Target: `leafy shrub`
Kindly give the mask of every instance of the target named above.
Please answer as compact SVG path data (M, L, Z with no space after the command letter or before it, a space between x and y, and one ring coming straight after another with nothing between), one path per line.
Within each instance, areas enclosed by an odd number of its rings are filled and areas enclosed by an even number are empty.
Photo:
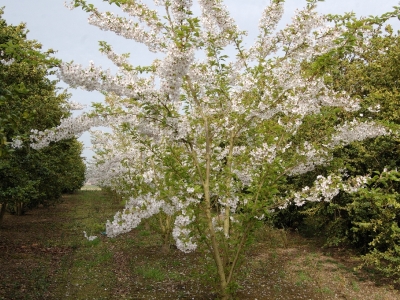
M357 236L363 236L370 240L367 247L367 252L363 257L363 265L372 265L377 269L381 271L388 276L394 276L400 279L400 197L399 190L400 172L394 170L389 172L376 173L371 182L371 187L360 190L354 198L353 202L347 205L350 217L353 225L351 231Z
M369 182L368 186L351 195L343 193L338 195L334 200L328 203L324 202L316 203L305 208L297 213L303 215L303 219L298 218L298 227L301 233L308 235L317 234L325 237L327 246L337 246L341 245L353 247L362 253L363 266L373 266L387 276L391 276L395 278L400 278L400 196L400 172L396 170L376 172Z

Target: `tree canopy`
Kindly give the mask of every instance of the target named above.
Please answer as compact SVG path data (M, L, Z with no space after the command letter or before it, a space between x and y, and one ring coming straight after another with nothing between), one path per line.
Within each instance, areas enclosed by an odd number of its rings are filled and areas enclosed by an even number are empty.
M67 102L69 95L64 91L60 92L56 86L57 81L52 80L48 77L54 74L54 67L59 65L60 61L52 56L54 50L42 51L40 43L27 39L27 32L24 23L16 26L8 25L1 17L4 11L0 9L0 179L0 199L1 209L3 213L7 204L10 210L20 213L25 209L40 204L47 204L59 199L61 192L65 190L71 191L83 185L85 168L81 155L82 146L74 139L53 144L47 149L39 151L30 148L28 142L32 127L43 130L58 125L61 117L70 115Z

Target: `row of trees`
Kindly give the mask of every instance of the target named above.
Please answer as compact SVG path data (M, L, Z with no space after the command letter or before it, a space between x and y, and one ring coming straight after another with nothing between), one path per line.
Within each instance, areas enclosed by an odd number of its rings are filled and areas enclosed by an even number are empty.
M387 182L397 181L397 171L382 169L386 165L393 168L397 163L370 165L369 161L358 157L373 149L363 150L360 145L372 145L375 138L378 148L396 139L397 124L385 115L378 119L379 111L390 112L390 106L377 101L386 98L383 87L358 77L359 82L343 81L344 76L353 80L356 72L366 77L362 68L372 65L362 56L369 45L381 39L380 27L388 18L399 15L398 9L381 17L356 20L353 15L337 16L319 16L315 11L317 1L308 0L305 8L297 12L292 23L277 31L277 25L283 13L283 0L273 0L262 13L258 37L252 47L246 49L243 43L245 32L239 30L226 7L219 1L199 0L200 15L195 17L190 0L154 1L155 9L141 2L130 0L109 0L109 4L115 4L136 21L109 13L104 13L82 0L71 2L72 7L81 7L90 14L89 23L144 44L153 52L159 52L163 58L155 60L150 66L131 66L128 54L119 55L103 41L100 49L119 69L115 76L92 63L88 68L70 63L61 64L58 76L73 87L102 91L106 96L106 104L96 104L92 112L73 118L63 119L56 129L39 132L32 137L32 147L41 148L53 141L68 138L93 126L106 125L113 128L112 134L95 133L93 141L97 150L96 162L90 173L99 183L112 189L126 200L126 208L106 224L107 236L114 237L135 227L144 219L156 216L167 250L171 239L184 252L203 251L212 278L218 281L217 289L222 299L229 299L237 288L236 281L246 248L250 245L257 228L272 217L280 224L293 217L293 206L309 208L308 214L330 215L347 210L346 220L349 226L363 226L346 205L352 204L355 211L369 211L361 205L374 202L376 193L391 201L381 204L380 209L398 207L397 197L387 197ZM350 201L337 207L338 199L358 199L356 204ZM324 225L338 218L325 217ZM393 223L393 214L389 213L385 217ZM376 169L380 175L374 177L370 170ZM226 49L235 49L235 54L230 56ZM386 39L393 38L388 27ZM371 93L372 86L377 86L376 93ZM379 53L388 49L376 47Z
M330 168L344 168L348 176L352 176L369 173L371 177L366 187L353 194L339 193L332 201L308 205L299 209L293 205L288 211L281 211L273 221L279 226L294 227L305 233L312 234L324 232L328 245L345 245L358 249L363 256L364 265L372 265L387 275L400 279L400 201L399 188L400 174L397 170L400 164L399 155L399 140L397 135L353 143L335 151L332 163L328 166L300 177L291 178L290 182L296 186L303 186L304 182L308 183L319 174L329 172ZM400 72L397 67L400 60L400 38L390 25L384 26L385 18L370 20L378 23L371 35L357 43L356 47L342 51L336 51L318 59L310 68L311 72L318 73L324 76L327 83L335 90L344 90L353 97L361 99L362 109L357 113L366 119L373 118L396 130L399 122L400 93L399 95ZM312 122L322 133L335 124L335 120L328 117L322 122ZM308 128L304 128L303 132L316 133ZM379 113L370 112L373 106Z
M1 17L4 11L0 9L0 222L7 208L12 212L20 215L27 209L40 205L47 205L52 204L59 200L62 192L70 192L81 187L85 179L85 165L81 157L82 146L75 138L52 144L48 148L38 151L30 148L24 141L29 140L32 127L41 130L57 126L61 118L70 115L67 101L70 96L65 92L59 92L56 86L56 81L50 80L49 76L54 74L54 69L61 62L51 56L55 52L51 50L43 52L39 43L26 38L27 31L24 24L16 26L8 25Z

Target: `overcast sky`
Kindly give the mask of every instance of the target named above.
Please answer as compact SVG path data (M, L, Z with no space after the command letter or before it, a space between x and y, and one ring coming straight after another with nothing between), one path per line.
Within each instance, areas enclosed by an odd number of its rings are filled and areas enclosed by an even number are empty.
M110 32L105 32L87 23L87 14L80 9L68 10L64 5L64 0L0 0L0 7L5 6L5 12L3 16L9 24L16 25L22 22L26 23L29 30L28 38L37 40L42 44L44 49L51 48L58 51L56 56L64 61L73 61L86 66L90 60L106 68L112 67L108 59L98 52L98 41L106 41L113 46L117 53L131 53L131 63L143 65L150 64L155 55L150 55L145 47L132 41L128 41ZM392 10L393 6L398 5L399 0L327 0L319 4L319 12L324 13L341 14L345 12L354 12L359 16L379 15ZM251 46L251 42L257 34L257 26L260 14L270 0L226 0L225 3L241 29L247 30L249 34L247 45ZM89 104L93 101L97 102L102 101L103 96L97 92L90 92L74 89L68 89L73 94L72 100L82 103ZM305 6L306 0L286 0L285 9L285 15L282 21L283 26L289 22L295 9ZM107 4L100 0L88 0L89 3L94 3L101 11L110 10L119 13L118 8ZM89 134L84 134L80 139L88 149L90 145ZM400 29L400 23L397 19L391 22L396 29ZM84 156L91 157L91 150L85 149ZM142 0L147 4L151 0ZM60 86L67 87L65 84Z

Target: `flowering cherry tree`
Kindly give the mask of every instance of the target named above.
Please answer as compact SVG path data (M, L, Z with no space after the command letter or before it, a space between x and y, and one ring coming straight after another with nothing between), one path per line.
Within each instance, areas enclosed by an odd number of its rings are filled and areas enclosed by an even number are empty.
M98 125L113 127L113 134L94 133L93 139L97 155L91 176L104 185L110 186L127 199L126 208L107 223L107 236L114 237L135 227L144 219L162 213L164 222L180 250L187 252L200 248L212 258L219 284L221 298L228 299L234 286L236 271L240 265L243 251L256 227L272 209L285 206L291 198L300 206L306 201L328 201L341 189L351 193L367 181L364 177L352 178L343 183L339 174L318 177L315 187L281 193L279 187L284 177L304 173L329 162L334 148L356 141L391 133L388 129L371 121L349 120L338 125L326 134L322 142L295 139L306 115L319 114L323 107L338 107L343 110L352 111L359 109L359 104L344 93L331 91L318 76L307 76L302 72L304 63L346 44L346 27L327 23L327 18L316 13L316 0L310 0L304 9L296 11L291 23L279 31L276 27L283 14L283 0L272 0L261 14L258 37L251 47L245 49L243 42L246 32L240 30L221 1L209 0L198 0L200 11L198 16L193 15L192 0L154 0L154 9L141 1L129 0L107 0L111 4L117 4L130 18L99 10L82 0L74 0L70 8L81 7L89 13L90 24L146 45L151 52L159 53L161 57L148 66L132 66L128 54L117 54L110 45L102 41L100 50L119 68L115 75L91 62L88 67L65 62L59 69L59 78L73 87L100 91L107 95L106 104L97 104L92 112L65 119L56 129L32 133L32 148L45 147L49 142L74 136ZM226 49L235 49L235 55L228 57Z

